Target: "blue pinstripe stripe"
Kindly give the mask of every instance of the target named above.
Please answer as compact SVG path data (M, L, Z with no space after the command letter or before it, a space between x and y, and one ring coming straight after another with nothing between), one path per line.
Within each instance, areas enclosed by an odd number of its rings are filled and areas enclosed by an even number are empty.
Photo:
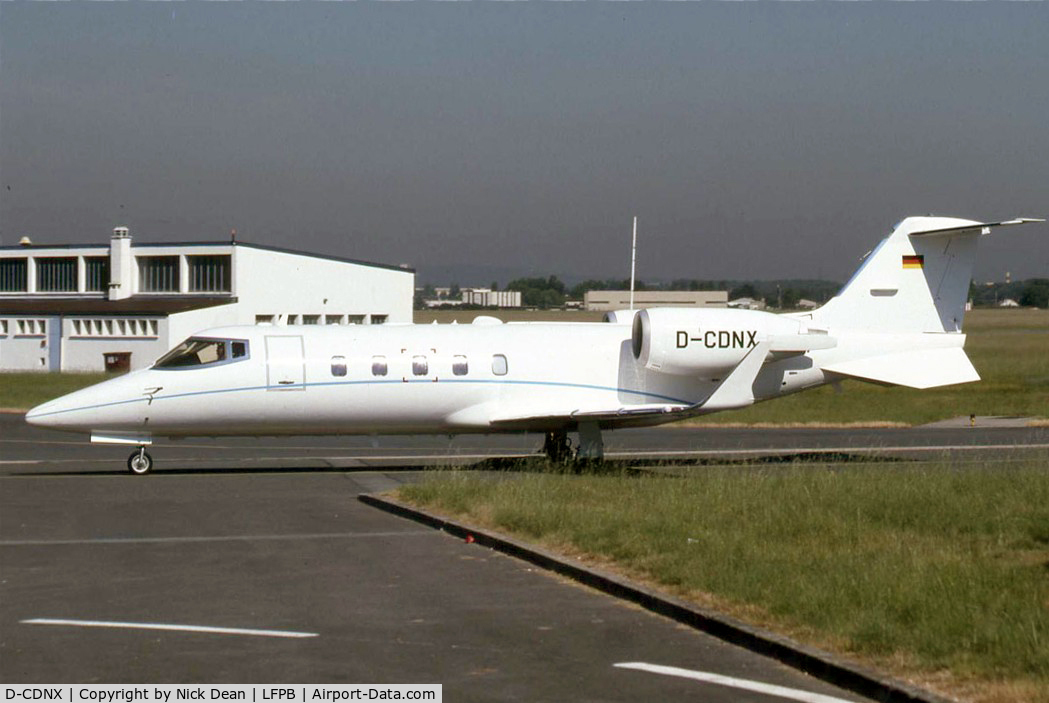
M172 395L154 397L154 402L183 398L232 393L315 387L377 385L431 384L435 383L432 379L392 380L331 381L308 383L290 386L254 386L185 392ZM568 388L623 393L661 401L688 405L693 402L663 395L615 387L563 382L511 380L471 380L454 378L441 380L436 383L517 385ZM111 407L149 401L146 397L128 399L37 414L33 417L44 417L73 412Z

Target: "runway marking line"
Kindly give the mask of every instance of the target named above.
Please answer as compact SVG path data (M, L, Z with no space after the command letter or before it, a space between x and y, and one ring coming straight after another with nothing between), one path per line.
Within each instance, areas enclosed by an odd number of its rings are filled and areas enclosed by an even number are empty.
M807 703L852 703L841 698L744 679L735 678L707 672L696 671L675 667L638 662L613 664L617 668L637 670L662 675L673 676L740 689Z
M189 632L196 633L289 638L310 638L320 636L316 633L276 630L253 629L155 623L146 623L61 619L37 618L19 621L23 624L100 628L132 629Z

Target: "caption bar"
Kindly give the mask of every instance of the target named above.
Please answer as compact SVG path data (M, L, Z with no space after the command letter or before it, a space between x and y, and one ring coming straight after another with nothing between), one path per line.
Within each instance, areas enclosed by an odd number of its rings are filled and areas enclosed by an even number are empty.
M367 684L274 686L266 685L63 685L2 686L3 696L1 703L43 703L55 701L65 703L175 703L201 701L242 701L254 703L335 703L357 701L423 701L440 703L442 699L442 684Z

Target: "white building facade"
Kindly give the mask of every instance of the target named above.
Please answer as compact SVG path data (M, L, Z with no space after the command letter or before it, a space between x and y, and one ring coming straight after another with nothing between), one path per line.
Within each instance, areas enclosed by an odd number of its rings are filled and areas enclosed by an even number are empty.
M508 308L521 307L521 292L508 290L500 291L494 291L489 288L463 288L461 292L463 304L490 307Z
M108 246L21 246L0 248L0 371L99 371L143 368L192 333L209 327L240 324L375 324L412 322L414 270L243 243L204 242L169 244L133 244L127 228L116 228Z

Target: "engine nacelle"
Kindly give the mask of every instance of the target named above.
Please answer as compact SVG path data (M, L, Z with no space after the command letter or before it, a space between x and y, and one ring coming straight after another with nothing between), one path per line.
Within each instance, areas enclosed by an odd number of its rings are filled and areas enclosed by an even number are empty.
M602 321L606 323L619 324L630 324L638 312L637 310L632 310L626 309L624 310L619 310L609 311L604 314Z
M760 311L727 309L650 308L640 311L634 319L632 341L634 357L647 369L675 375L689 375L712 379L721 378L738 365L751 349L767 339L797 339L806 332L799 321Z

